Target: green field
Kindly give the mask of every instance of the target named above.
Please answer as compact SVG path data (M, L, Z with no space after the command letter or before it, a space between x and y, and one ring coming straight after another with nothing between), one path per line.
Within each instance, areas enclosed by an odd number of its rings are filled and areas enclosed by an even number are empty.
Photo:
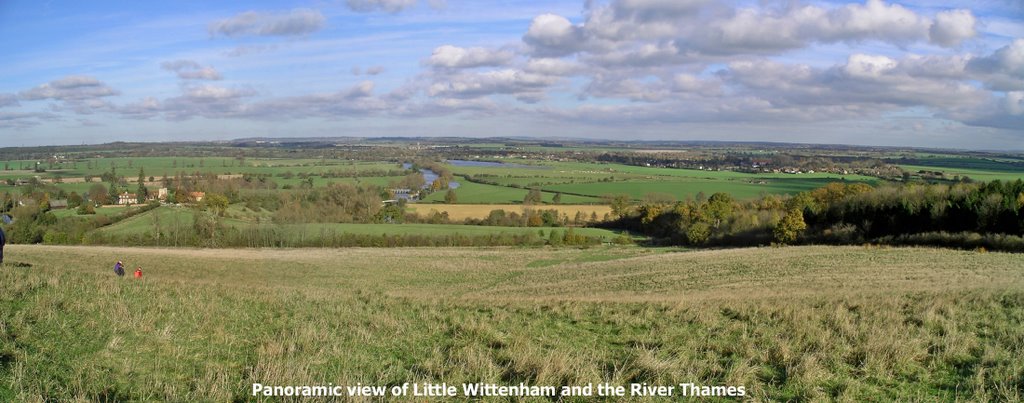
M327 234L336 235L344 234L363 235L408 235L437 236L458 234L466 236L493 235L507 234L512 235L538 234L538 230L548 234L553 230L564 232L567 228L507 227L446 224L363 224L341 223L309 224L288 224L280 225L270 224L269 216L253 213L242 213L240 209L235 208L228 216L221 220L224 225L244 230L247 226L268 225L281 229L284 236L305 238ZM164 206L129 218L98 230L103 234L117 236L129 236L153 233L157 227L169 230L176 226L185 231L192 226L195 210L185 207ZM573 228L576 234L611 240L618 236L617 232L596 228ZM256 222L255 217L259 217L263 224Z
M449 166L456 174L473 176L502 186L482 185L489 188L468 187L466 192L459 192L459 201L465 203L497 203L521 200L529 187L541 188L550 198L554 193L563 192L563 203L585 203L597 201L604 195L617 194L627 194L638 200L652 193L669 194L678 199L693 198L699 193L710 195L716 192L727 192L739 199L753 199L765 194L792 194L817 188L836 181L858 181L872 184L878 182L877 178L855 175L841 175L824 173L804 174L752 174L728 171L720 171L643 167L613 164L566 162L548 163L535 163L530 167L481 167ZM443 200L443 195L432 195L427 201ZM501 187L507 187L508 193L500 191ZM463 193L469 193L469 198L464 199ZM477 189L487 189L486 193Z
M986 182L994 180L1011 181L1019 179L1024 179L1024 170L1018 172L1008 171L962 168L925 165L900 165L901 168L914 174L920 171L935 172L942 172L946 179L952 180L955 176L968 177L975 181L982 181Z
M406 382L483 382L507 385L583 385L591 383L674 385L680 383L745 386L750 401L1020 401L1024 395L1024 327L1024 276L1019 255L927 249L884 249L856 247L802 247L683 252L634 248L556 249L459 248L206 250L9 245L0 277L0 401L251 401L251 385L400 385ZM118 259L144 269L144 280L114 277L109 268Z
M287 185L298 187L303 180L296 176L287 180L279 175L289 172L295 175L302 173L318 175L327 172L401 171L399 164L384 162L362 162L341 160L248 158L243 161L225 157L126 157L122 158L86 158L79 161L50 164L44 161L41 165L47 171L39 173L28 170L16 170L21 166L27 167L34 166L35 161L0 161L0 167L5 165L13 170L0 171L0 179L28 179L38 175L43 181L62 177L66 183L56 183L55 186L68 192L74 191L80 194L87 192L90 187L101 182L100 177L103 173L113 171L131 181L136 180L140 168L144 170L145 176L160 180L163 176L174 177L176 173L191 174L195 172L221 174L268 174L281 187ZM401 176L370 176L358 178L358 182L385 186L390 182L400 180ZM357 178L326 178L314 176L314 186L318 187L340 182L357 183ZM0 183L0 192L7 191L17 192L17 188ZM80 182L87 176L94 177L92 183ZM128 188L134 188L134 182Z

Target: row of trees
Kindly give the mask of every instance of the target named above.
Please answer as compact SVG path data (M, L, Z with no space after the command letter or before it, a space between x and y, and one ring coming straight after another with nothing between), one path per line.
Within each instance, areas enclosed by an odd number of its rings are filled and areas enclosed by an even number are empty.
M619 218L605 225L642 232L665 243L693 245L761 245L771 243L823 243L904 242L919 244L931 239L935 244L949 245L956 239L973 239L968 246L977 246L990 239L996 249L1024 250L1024 180L1010 182L935 184L889 184L875 188L861 183L851 184L835 183L787 198L770 195L751 201L737 201L725 193L715 193L711 197L674 203L664 202L647 202L636 205L619 203L614 210Z

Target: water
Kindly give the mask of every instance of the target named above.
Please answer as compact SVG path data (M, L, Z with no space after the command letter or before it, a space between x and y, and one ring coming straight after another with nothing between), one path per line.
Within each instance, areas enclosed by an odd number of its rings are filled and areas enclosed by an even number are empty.
M428 188L433 182L439 178L439 175L433 171L422 167L419 171L423 177L425 182L423 189ZM456 181L449 181L449 189L455 189L459 188L460 184ZM403 169L407 169L411 168L411 163L403 163Z

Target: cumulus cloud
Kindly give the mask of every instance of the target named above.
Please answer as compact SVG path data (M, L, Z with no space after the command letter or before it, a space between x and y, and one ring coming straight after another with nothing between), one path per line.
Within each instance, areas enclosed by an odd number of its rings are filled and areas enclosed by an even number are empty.
M534 53L543 56L563 56L583 50L586 43L585 35L581 27L573 25L567 18L553 14L543 14L534 18L528 30L524 36L523 41L534 48Z
M208 30L211 36L223 35L229 37L237 37L254 35L263 36L298 36L307 35L321 30L325 23L325 18L319 11L310 9L295 9L287 13L279 14L261 13L253 11L244 12L233 17L209 23Z
M516 56L512 51L499 49L493 50L480 47L465 48L449 45L444 45L436 48L431 56L426 62L429 65L438 68L449 68L453 69L468 68L487 66L505 66Z
M539 58L528 60L524 68L526 72L552 76L567 76L577 74L582 72L584 67L580 64L557 58Z
M49 99L61 101L81 101L118 95L119 92L93 77L76 75L63 78L46 83L31 89L19 93L19 98L25 100L42 100Z
M195 61L187 60L164 61L160 66L165 70L175 72L179 78L189 80L221 80L222 76L217 70L212 67L206 66L202 66Z
M929 42L948 47L955 46L975 35L976 18L969 10L950 10L941 12L933 19L898 4L890 4L880 0L868 0L864 3L832 7L794 3L780 8L762 7L731 8L724 3L702 0L615 0L607 4L589 3L583 23L574 24L562 15L546 14L535 17L522 40L538 56L556 57L584 52L612 63L678 63L724 56L757 54L766 55L802 48L814 43L851 43L873 40L900 45L922 42Z
M971 38L976 35L976 30L977 22L973 14L967 10L953 10L940 12L936 17L934 22L931 26L929 32L931 41L939 45L949 47L958 45L963 41Z
M227 119L341 119L366 116L419 117L444 115L540 117L609 126L706 122L714 124L781 122L823 123L849 119L871 119L872 123L900 113L928 114L946 123L1019 130L1024 122L1024 38L993 51L972 40L983 22L970 11L954 9L930 12L880 0L838 5L834 2L725 2L710 0L587 0L581 15L570 18L554 14L536 15L517 42L497 47L472 47L446 43L421 56L422 71L397 88L381 94L373 81L364 81L336 91L285 97L260 96L252 88L219 86L197 80L221 80L219 71L192 60L171 60L160 65L183 79L178 96L144 99L115 107L106 99L117 92L92 77L72 76L29 89L13 97L0 94L0 107L17 105L18 101L49 99L64 101L50 107L84 113L111 109L128 118L190 119L196 117ZM213 35L302 35L321 29L324 18L299 18L309 10L276 15L248 12L210 25ZM417 4L414 0L350 0L347 5L358 11L399 12ZM384 71L384 66L352 67L353 76L374 76ZM546 103L552 94L577 95L579 104L564 101ZM41 117L6 114L9 120L29 124ZM983 52L979 56L963 49Z
M396 13L416 5L417 0L346 0L347 6L354 11L359 12L372 12L381 11L391 13ZM435 2L430 4L434 6Z
M985 82L986 86L992 89L1000 91L1019 91L1024 90L1024 39L1016 39L1011 43L997 50L991 55L971 59L967 66L969 71Z
M535 102L543 97L543 90L557 82L559 78L530 73L514 69L503 69L494 71L476 72L466 72L444 77L430 86L427 92L431 97L452 98L475 98L497 94L508 94L529 102Z

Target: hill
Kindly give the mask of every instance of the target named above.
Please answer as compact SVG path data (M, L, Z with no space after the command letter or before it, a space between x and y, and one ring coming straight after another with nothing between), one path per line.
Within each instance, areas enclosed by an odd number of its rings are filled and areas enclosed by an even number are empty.
M592 382L745 386L749 396L761 400L1020 400L1023 356L1024 276L1019 255L944 250L847 247L797 247L697 251L621 248L564 249L466 248L204 250L10 245L0 280L0 400L252 400L251 385L355 384L400 385L405 382L486 382L510 385L581 385ZM117 258L144 269L144 280L116 278L109 268Z

